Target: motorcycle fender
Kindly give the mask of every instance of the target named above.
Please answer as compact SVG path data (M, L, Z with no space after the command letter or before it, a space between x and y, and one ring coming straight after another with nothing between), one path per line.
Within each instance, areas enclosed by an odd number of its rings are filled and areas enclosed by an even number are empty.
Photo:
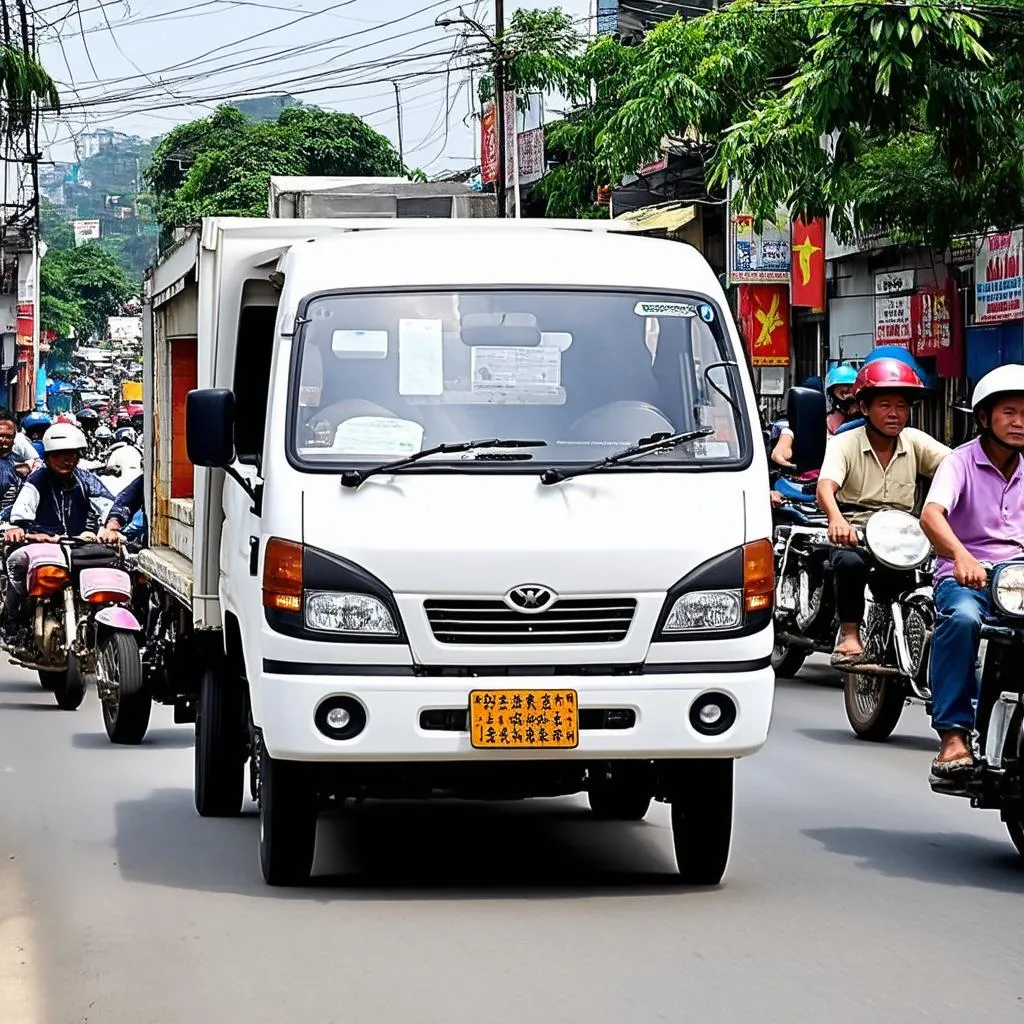
M101 609L95 614L95 620L97 624L113 629L122 631L141 632L142 628L134 614L128 609L114 606Z

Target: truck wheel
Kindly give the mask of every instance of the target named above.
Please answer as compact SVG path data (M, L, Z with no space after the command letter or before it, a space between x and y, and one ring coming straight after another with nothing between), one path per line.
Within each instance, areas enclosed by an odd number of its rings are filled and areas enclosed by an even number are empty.
M776 640L771 656L771 664L776 676L783 678L794 678L805 663L807 653L804 648L789 645L782 641Z
M897 726L905 705L905 693L902 681L893 677L883 677L851 673L845 673L843 677L844 687L844 703L849 723L857 737L864 740L877 742L887 740Z
M263 877L270 886L290 886L302 884L308 880L312 867L315 844L317 816L317 791L307 765L272 758L263 746L261 753L259 796L260 826L260 858Z
M714 886L720 883L727 869L731 847L733 816L734 763L732 759L703 759L679 762L670 797L673 844L681 880L687 885Z
M1018 816L1005 821L1006 828L1012 843L1021 857L1024 857L1024 816Z
M102 701L102 712L105 729L112 744L139 745L146 734L150 718L152 701L145 687L138 644L134 636L123 633L111 633L101 642L99 650L100 665L114 695Z
M242 697L239 680L226 678L218 668L207 666L203 672L196 712L194 766L194 799L197 812L203 817L222 817L235 816L240 812L243 800L244 764L242 737Z
M74 711L81 705L85 697L88 677L82 672L80 662L76 655L69 652L67 659L67 669L61 673L53 673L54 683L53 690L57 705L63 710Z

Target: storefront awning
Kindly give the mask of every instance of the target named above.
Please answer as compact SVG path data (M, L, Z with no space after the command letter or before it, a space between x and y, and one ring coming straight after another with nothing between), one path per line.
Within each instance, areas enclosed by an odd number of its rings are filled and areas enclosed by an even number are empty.
M615 218L615 220L633 224L638 230L663 230L671 232L681 229L695 220L697 213L697 206L678 203L657 205L630 211Z

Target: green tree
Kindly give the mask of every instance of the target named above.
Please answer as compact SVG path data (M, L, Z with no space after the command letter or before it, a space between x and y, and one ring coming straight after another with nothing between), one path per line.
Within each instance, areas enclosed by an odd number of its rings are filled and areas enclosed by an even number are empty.
M274 122L254 122L233 107L220 107L212 116L177 127L159 143L144 177L155 199L158 222L165 231L213 215L265 216L270 175L397 175L402 167L391 143L356 116L297 105L284 108Z
M40 318L43 329L53 330L63 337L73 331L78 334L102 333L107 316L116 315L119 307L138 290L136 284L120 264L115 255L98 243L88 243L79 247L48 253L40 263Z
M42 106L59 109L59 96L56 84L40 63L15 46L0 44L0 98L3 102L0 106L4 119L19 116L35 94Z

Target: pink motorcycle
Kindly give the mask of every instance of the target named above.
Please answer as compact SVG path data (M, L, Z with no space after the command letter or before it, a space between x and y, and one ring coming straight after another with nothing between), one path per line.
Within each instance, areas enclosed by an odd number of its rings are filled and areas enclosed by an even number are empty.
M41 686L52 691L60 708L73 711L81 705L88 686L94 683L101 701L105 728L112 743L140 743L148 727L152 701L144 686L138 636L143 630L131 608L133 587L121 550L79 538L61 538L58 542L30 543L26 581L26 610L32 627L17 645L7 650L15 664L38 671Z

